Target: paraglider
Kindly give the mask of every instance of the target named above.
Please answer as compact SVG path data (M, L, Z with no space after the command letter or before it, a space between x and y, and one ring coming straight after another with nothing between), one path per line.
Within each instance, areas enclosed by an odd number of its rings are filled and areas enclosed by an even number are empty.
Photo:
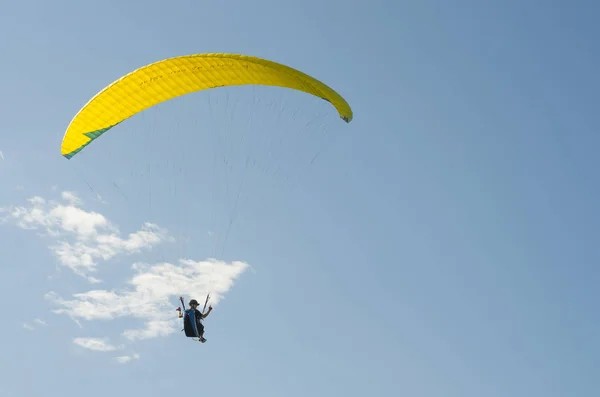
M278 63L256 57L238 54L209 53L186 55L166 59L146 65L123 76L107 86L90 99L73 118L66 129L61 146L61 154L69 160L103 134L128 119L154 106L178 97L200 91L221 87L252 85L279 87L303 92L325 101L333 106L341 119L348 123L353 119L352 109L345 99L330 87L318 80L300 71ZM210 295L208 295L202 311L198 310L198 302L193 298L189 303L190 308L186 310L183 298L179 297L183 308L177 308L179 318L183 318L183 330L186 337L197 338L202 343L206 342L202 320L208 316L212 310L212 305L205 311ZM243 182L243 178L234 201L223 242L224 246L235 215ZM245 165L249 164L249 158L245 158Z

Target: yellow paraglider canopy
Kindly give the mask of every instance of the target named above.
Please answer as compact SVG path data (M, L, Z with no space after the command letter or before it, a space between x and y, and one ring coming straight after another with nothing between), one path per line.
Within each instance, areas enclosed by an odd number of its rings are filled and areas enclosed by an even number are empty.
M212 53L208 54L195 54L171 58L144 66L120 78L95 95L75 116L66 130L61 147L61 154L69 159L102 134L128 118L150 107L179 96L202 90L224 86L247 85L259 85L276 86L298 90L321 98L331 103L344 121L351 122L353 115L350 106L339 94L323 83L293 68L260 58L236 54Z

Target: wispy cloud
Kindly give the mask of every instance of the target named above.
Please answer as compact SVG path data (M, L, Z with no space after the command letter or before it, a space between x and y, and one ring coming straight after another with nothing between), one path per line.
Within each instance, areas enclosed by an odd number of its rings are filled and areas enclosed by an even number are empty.
M73 338L73 343L79 346L90 350L97 351L105 352L114 351L119 349L118 347L109 343L106 338Z
M136 273L128 283L130 288L122 291L108 290L94 290L72 295L73 299L64 299L54 292L47 293L46 298L61 307L54 312L67 315L76 320L110 320L124 317L135 318L144 325L139 328L122 330L122 336L131 341L166 336L181 329L181 324L174 311L177 297L181 295L202 299L207 293L211 292L211 302L216 305L233 285L235 281L249 266L243 262L228 263L214 259L203 261L181 260L178 265L167 263L161 263L152 266L138 263L133 265L133 269Z
M4 161L2 160L4 160L4 155L2 151L0 149L0 160Z
M33 321L34 324L33 325L29 323L23 323L23 328L32 331L36 329L36 326L40 327L43 326L47 326L47 324L44 320L37 318L36 317Z
M67 191L65 191L61 193L61 195L62 199L70 204L70 205L75 206L81 205L82 203L81 199L73 192Z
M115 359L118 363L123 364L133 360L137 360L140 358L139 354L135 353L135 354L115 357Z
M121 254L131 254L140 252L165 241L173 241L165 230L152 223L145 223L140 230L131 233L126 237L121 237L119 229L115 226L103 215L97 212L83 210L81 199L73 192L66 191L61 194L63 203L59 203L36 196L29 198L26 206L12 206L0 208L0 216L3 215L3 219L14 222L20 228L30 230L40 230L55 240L49 247L62 265L70 269L75 273L86 278L93 283L101 281L89 274L96 272L96 268L99 261L107 261Z

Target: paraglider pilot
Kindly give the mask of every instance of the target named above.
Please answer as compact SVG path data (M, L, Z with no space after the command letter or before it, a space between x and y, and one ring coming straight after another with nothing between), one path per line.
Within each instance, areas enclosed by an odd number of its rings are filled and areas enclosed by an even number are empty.
M189 309L185 310L184 321L184 329L186 337L198 337L203 344L206 340L203 335L204 335L204 326L201 321L208 316L212 310L212 306L209 306L208 311L204 314L197 309L199 305L196 299L189 300Z

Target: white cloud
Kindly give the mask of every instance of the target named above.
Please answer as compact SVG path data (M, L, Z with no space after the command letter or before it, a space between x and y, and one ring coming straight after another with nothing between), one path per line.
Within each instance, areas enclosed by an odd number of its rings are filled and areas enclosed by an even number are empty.
M109 320L126 317L139 320L142 324L141 328L123 330L122 336L131 341L166 336L181 329L181 321L177 317L175 310L177 299L180 295L203 300L207 293L211 292L211 304L217 304L226 292L233 286L234 282L249 266L243 262L228 263L214 259L204 261L180 260L179 266L168 263L160 263L152 266L144 264L134 264L132 267L136 273L129 282L129 288L121 291L109 290L93 290L83 293L74 294L72 299L64 299L53 292L47 293L46 298L61 307L53 312L67 315L76 320Z
M56 241L49 247L62 265L70 269L75 273L86 278L93 283L101 282L96 278L89 275L95 271L99 261L107 261L121 254L133 254L152 247L164 241L173 241L165 230L152 223L145 223L140 230L131 233L126 237L121 237L118 228L111 223L105 216L97 212L81 209L82 202L76 194L72 192L66 191L61 194L64 203L58 203L36 196L29 198L27 206L13 206L0 208L0 214L5 214L3 219L14 222L18 227L29 230L41 230Z
M56 305L54 313L69 316L81 329L83 322L106 321L128 319L123 323L116 321L110 326L121 326L116 331L122 340L133 342L146 339L168 336L181 330L181 320L177 316L178 296L183 296L203 301L207 293L211 292L211 305L217 305L249 265L240 261L226 262L211 258L201 261L181 258L176 264L165 262L151 264L135 263L131 266L133 274L123 288L92 289L63 298L52 290L44 297ZM0 220L6 220L24 229L36 231L52 241L48 246L61 265L84 277L93 284L101 281L91 275L97 271L98 264L120 255L134 254L151 248L160 243L173 240L164 229L150 223L144 224L140 230L122 236L117 227L100 213L82 208L83 203L74 192L63 191L59 203L38 196L30 197L25 205L0 208ZM96 351L119 351L125 346L112 344L105 338L79 337L74 339L73 343L83 348ZM123 363L139 359L139 354L115 356L116 362ZM42 319L35 319L22 327L32 330L46 324Z
M115 360L119 363L123 364L133 360L137 360L141 357L137 353L135 354L115 357Z
M32 331L36 329L36 326L47 326L47 324L45 321L38 318L35 318L33 321L34 324L33 325L29 323L23 323L23 328L28 330Z
M0 159L3 160L4 160L4 155L2 151L0 149Z
M109 344L106 338L73 338L73 343L79 346L90 350L97 351L105 352L118 350L117 346Z
M68 202L69 204L74 205L81 205L82 203L81 199L73 192L68 191L64 191L61 195L63 200Z

